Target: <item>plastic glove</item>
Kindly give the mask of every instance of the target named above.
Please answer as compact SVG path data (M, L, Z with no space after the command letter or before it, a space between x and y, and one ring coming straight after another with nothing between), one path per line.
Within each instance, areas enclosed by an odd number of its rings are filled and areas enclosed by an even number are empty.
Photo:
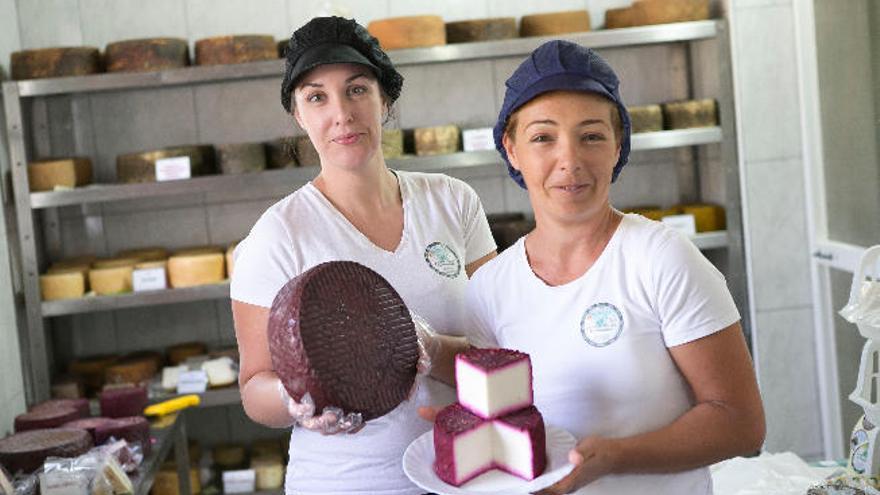
M433 361L436 357L441 347L441 343L438 335L423 318L415 314L411 314L414 323L418 341L419 351L419 358L417 366L417 373L420 375L427 375L430 373Z
M307 392L300 401L293 400L279 379L278 388L282 401L290 415L298 425L309 430L318 432L325 435L329 435L341 433L357 433L364 425L361 413L344 413L341 408L326 406L320 416L315 416L315 402Z

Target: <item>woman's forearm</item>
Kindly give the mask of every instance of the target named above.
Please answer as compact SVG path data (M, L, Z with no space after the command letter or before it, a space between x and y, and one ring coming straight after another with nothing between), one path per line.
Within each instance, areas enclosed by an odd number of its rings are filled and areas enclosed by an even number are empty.
M752 454L759 450L763 442L765 430L763 415L760 411L734 409L720 402L705 402L697 405L668 426L652 432L619 439L606 439L609 443L604 446L613 452L612 473L659 473L674 472L702 467L731 457Z
M293 420L283 402L279 387L280 380L274 372L264 371L254 375L245 383L241 387L241 393L242 401L245 411L249 418L256 422L272 428L288 428L293 424Z

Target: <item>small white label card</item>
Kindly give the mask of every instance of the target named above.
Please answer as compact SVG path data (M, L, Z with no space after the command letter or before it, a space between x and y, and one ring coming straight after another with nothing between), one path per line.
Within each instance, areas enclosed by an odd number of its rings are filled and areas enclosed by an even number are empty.
M493 130L492 128L480 128L476 129L462 130L463 146L463 150L466 152L470 151L493 150L495 149Z
M135 269L132 274L133 290L135 292L155 290L162 290L167 288L166 270L162 267Z
M185 394L201 394L206 391L208 383L207 373L202 370L196 370L190 371L181 372L178 379L177 393L182 395Z
M156 179L158 182L165 181L187 179L191 177L191 168L190 157L186 156L167 158L157 160L155 165Z
M235 493L249 493L255 491L255 470L251 469L244 470L224 471L222 476L224 493L228 494Z
M693 237L696 233L695 219L692 214L683 214L681 215L670 215L662 218L662 222L672 228L681 232L689 237Z

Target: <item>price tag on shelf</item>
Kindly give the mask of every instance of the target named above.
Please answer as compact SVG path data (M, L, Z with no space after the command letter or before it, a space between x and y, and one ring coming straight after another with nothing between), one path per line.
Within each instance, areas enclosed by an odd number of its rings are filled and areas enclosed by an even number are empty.
M157 267L153 268L135 269L132 274L133 290L135 292L155 290L162 290L167 288L167 280L165 267Z
M196 370L194 371L188 371L180 373L178 380L177 393L180 394L201 394L206 391L208 383L207 373L202 370Z
M191 168L190 157L186 156L167 158L157 160L155 165L156 179L158 182L165 181L187 179L191 177Z
M225 494L238 493L250 493L255 491L255 470L251 469L244 470L224 471L222 476L223 482L223 490Z
M662 218L662 222L672 228L681 232L689 237L692 237L696 235L695 217L691 214L683 214L681 215L670 215Z
M479 128L477 129L462 130L463 150L466 152L472 151L491 150L495 149L493 133L493 128Z

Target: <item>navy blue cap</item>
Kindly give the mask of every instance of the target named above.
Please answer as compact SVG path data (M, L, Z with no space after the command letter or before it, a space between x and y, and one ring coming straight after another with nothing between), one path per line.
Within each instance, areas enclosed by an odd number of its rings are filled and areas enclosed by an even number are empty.
M499 116L493 131L495 146L505 161L511 178L524 189L526 188L522 174L511 166L503 144L503 135L510 115L522 106L537 96L547 92L563 90L572 91L584 91L596 93L608 99L617 106L622 124L621 146L619 159L613 171L612 182L616 180L621 170L628 160L630 149L631 121L619 92L619 79L610 65L591 49L568 41L554 40L541 45L518 67L506 82L506 93Z

